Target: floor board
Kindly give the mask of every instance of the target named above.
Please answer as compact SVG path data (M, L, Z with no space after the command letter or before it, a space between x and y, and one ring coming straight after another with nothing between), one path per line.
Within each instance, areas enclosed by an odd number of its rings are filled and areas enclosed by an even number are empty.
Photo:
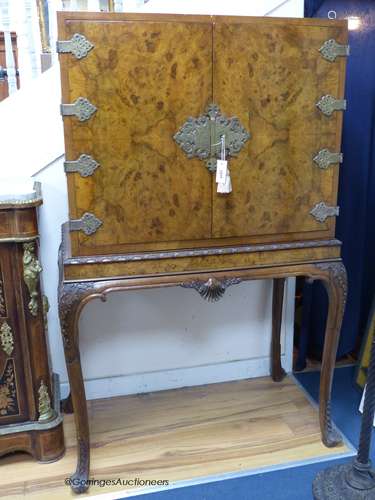
M170 483L213 475L279 465L288 462L301 461L347 453L350 449L345 445L332 449L325 448L320 439L317 410L309 402L300 388L289 378L280 383L274 383L268 377L249 380L158 392L144 395L120 397L90 401L89 408L92 448L91 477L97 479L117 479L166 480ZM0 458L0 497L12 499L68 499L74 496L63 482L75 468L76 454L73 415L66 415L64 425L67 450L65 455L60 461L50 464L37 464L24 453ZM95 485L90 488L89 494L82 497L127 490L134 488L118 485L102 487Z

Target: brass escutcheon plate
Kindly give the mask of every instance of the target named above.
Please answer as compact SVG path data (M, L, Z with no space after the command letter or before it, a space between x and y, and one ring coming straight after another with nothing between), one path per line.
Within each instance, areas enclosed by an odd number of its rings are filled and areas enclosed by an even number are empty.
M209 104L204 114L196 118L189 117L173 137L176 142L190 159L195 157L206 161L207 168L212 172L216 171L216 160L220 158L221 146L221 138L225 136L225 149L226 157L232 157L237 155L250 137L249 133L241 124L237 117L233 117L229 118L222 114L219 108L216 104Z

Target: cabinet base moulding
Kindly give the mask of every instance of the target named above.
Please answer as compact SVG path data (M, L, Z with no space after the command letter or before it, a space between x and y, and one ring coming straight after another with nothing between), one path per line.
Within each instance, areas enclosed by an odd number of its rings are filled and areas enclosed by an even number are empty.
M61 458L65 452L64 439L62 421L63 419L60 410L60 397L59 378L57 374L54 374L53 381L54 416L48 421L44 422L34 421L30 421L14 424L5 425L0 427L0 456L2 456L17 451L23 451L30 454L37 460L44 463L53 462Z

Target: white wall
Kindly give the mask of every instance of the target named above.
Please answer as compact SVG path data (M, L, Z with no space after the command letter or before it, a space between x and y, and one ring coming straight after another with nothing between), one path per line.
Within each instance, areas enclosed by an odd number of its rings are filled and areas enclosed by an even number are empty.
M118 293L111 294L105 304L95 300L85 307L80 321L82 361L89 397L102 397L265 375L269 373L269 363L271 320L271 281L245 283L231 287L220 302L212 304L203 301L195 291L178 288ZM63 158L62 121L59 115L60 85L58 67L55 66L15 94L0 104L0 136L2 140L1 151L0 176L19 176L32 175L42 182L44 203L40 210L41 258L44 269L44 287L51 304L49 315L49 339L52 355L53 369L61 375L63 392L67 394L66 373L57 315L57 251L60 240L60 225L68 216L66 182L62 164ZM272 15L301 17L303 10L303 0L268 0L263 2L231 1L231 13L260 15L272 11ZM142 10L177 11L176 6L195 13L224 13L228 3L222 2L150 0ZM294 295L294 280L288 280L282 329L283 365L288 372L292 369L292 355Z

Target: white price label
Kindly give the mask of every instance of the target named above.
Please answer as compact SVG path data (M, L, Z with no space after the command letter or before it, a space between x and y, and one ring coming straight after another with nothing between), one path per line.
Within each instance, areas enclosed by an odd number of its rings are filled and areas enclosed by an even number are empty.
M226 160L217 160L216 178L216 182L219 183L224 183L227 175L228 163Z
M228 168L226 177L224 181L217 184L217 191L218 193L227 194L232 192L232 185L231 183L230 172Z

